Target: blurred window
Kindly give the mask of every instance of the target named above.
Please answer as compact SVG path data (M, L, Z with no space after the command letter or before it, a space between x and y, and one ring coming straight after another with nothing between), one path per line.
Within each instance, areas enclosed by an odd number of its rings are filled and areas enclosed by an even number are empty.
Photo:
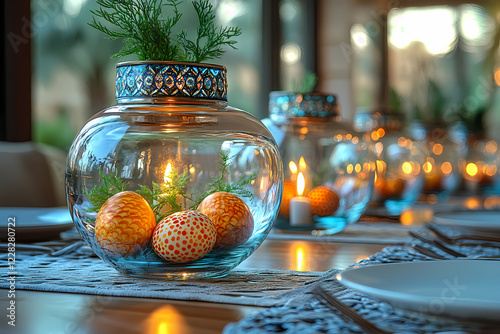
M91 21L91 11L97 9L96 1L87 0L31 0L33 25L36 30L33 40L33 126L34 140L63 148L68 149L77 131L95 113L107 107L115 104L114 97L115 65L118 61L135 60L133 57L121 59L110 59L121 47L122 41L106 39L104 34L90 27L87 23ZM261 83L264 79L262 71L262 1L226 0L212 1L219 25L237 25L241 27L243 34L237 38L237 51L229 48L222 58L212 62L228 67L228 99L229 104L247 111L259 118L264 118L268 111L263 109L259 98ZM185 1L181 6L183 17L179 23L179 29L185 29L192 35L196 28L197 17L190 1Z
M459 120L467 122L473 131L482 125L477 123L491 107L495 91L494 70L497 66L498 42L499 33L492 9L476 5L468 5L394 9L390 11L388 18L388 33L390 86L400 95L412 117L417 117L427 121L443 121L447 122Z

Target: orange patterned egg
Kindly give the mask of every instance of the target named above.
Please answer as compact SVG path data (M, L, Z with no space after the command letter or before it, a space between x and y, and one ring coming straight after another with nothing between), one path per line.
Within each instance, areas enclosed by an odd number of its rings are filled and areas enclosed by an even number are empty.
M297 194L296 184L293 181L289 180L285 180L283 184L283 191L281 203L279 211L279 214L285 217L289 217L290 204L289 206L290 199L296 196Z
M145 247L150 240L154 229L156 225L155 216L151 208L144 198L135 192L125 191L114 195L107 200L99 210L95 224L95 232L97 241L103 250L107 252L111 255L117 255L126 256L131 255Z
M320 217L330 216L338 209L339 205L339 198L337 194L332 190L328 187L324 186L318 186L311 191L308 195L310 201L311 209L311 214L316 215Z
M240 245L247 241L252 234L254 226L254 221L250 209L243 200L233 194L222 192L216 192L206 197L199 206L198 210L208 216L216 226L217 232L217 242L213 249L229 249Z
M195 261L205 256L213 247L216 241L216 228L212 221L205 215L200 212L191 210L174 213L163 219L158 225L154 231L152 240L153 248L157 255L169 262L178 263L187 263Z

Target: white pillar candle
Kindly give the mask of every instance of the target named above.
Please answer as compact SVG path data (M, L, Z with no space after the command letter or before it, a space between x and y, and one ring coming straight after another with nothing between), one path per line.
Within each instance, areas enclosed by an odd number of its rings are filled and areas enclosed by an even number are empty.
M289 201L290 207L290 217L289 222L291 226L297 226L310 225L311 221L310 200L306 197L302 196L305 188L305 179L303 173L299 172L297 179L297 192L299 196L294 197Z
M291 226L300 226L307 225L311 224L311 220L310 201L307 197L301 196L297 196L290 199L290 210L289 221Z

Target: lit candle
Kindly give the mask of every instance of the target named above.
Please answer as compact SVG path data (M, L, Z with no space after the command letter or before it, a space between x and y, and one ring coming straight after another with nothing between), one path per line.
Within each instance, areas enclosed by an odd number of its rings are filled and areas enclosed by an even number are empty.
M169 161L165 169L164 176L164 188L167 189L172 185L174 176L177 175L172 165ZM189 200L186 200L182 195L178 195L177 194L175 203L183 208L184 208L192 204ZM173 209L172 208L169 204L165 204L160 210L160 214L163 214L169 210ZM168 191L167 193L161 194L160 197L164 198L168 195ZM154 203L157 204L159 203Z
M305 180L302 172L299 172L297 179L297 190L298 196L294 197L290 199L290 226L296 226L309 225L311 222L311 218L310 201L307 197L303 196L304 191L305 187Z

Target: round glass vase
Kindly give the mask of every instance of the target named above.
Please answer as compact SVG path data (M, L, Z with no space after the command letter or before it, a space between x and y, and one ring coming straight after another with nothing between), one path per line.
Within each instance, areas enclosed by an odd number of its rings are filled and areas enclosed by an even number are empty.
M134 276L171 279L189 279L223 276L249 256L263 242L277 217L283 184L283 170L278 147L269 131L262 123L246 112L227 106L226 68L215 65L173 62L125 62L117 65L116 93L117 105L98 113L86 123L76 137L70 149L66 169L66 189L69 208L77 229L82 237L98 256L121 272ZM204 208L212 209L209 222L188 210L201 210L199 204L206 197ZM195 250L209 253L193 261L184 253ZM178 219L168 220L174 212L181 215Z
M270 128L278 143L284 165L285 177L283 195L277 227L284 229L299 229L304 230L313 229L320 234L326 233L331 234L336 233L344 229L346 225L357 221L363 213L368 205L373 188L374 168L374 158L369 146L361 140L361 136L348 125L340 122L339 110L336 96L331 94L311 93L299 94L283 91L270 92L269 110L270 118L263 122Z
M421 167L427 154L425 147L408 135L404 129L404 115L399 113L377 112L373 113L358 113L355 117L355 127L365 132L365 141L371 141L376 158L376 173L373 196L371 202L374 207L383 206L390 215L398 215L413 205L421 194L424 184L424 174Z
M443 123L437 122L428 122L414 121L411 127L411 132L414 137L426 145L428 151L428 155L425 162L422 166L425 174L425 184L423 192L423 199L429 202L434 203L440 201L447 201L454 192L459 188L462 183L465 158L467 154L466 131L459 123L451 127Z

